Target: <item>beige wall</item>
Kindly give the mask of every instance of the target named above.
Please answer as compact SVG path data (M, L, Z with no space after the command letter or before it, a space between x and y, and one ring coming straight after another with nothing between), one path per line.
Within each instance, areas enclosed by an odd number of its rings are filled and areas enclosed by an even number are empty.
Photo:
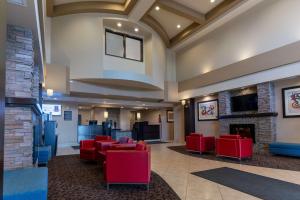
M77 144L77 134L78 116L78 112L77 105L75 104L62 104L62 115L60 116L53 116L53 120L56 120L58 125L56 131L56 132L58 135L58 146L69 146ZM72 111L72 121L65 121L64 118L64 111Z
M93 119L91 111L91 109L80 109L78 112L79 115L81 115L81 124L84 125L88 125L90 119L91 120Z
M166 141L169 140L173 140L174 136L174 123L167 123L167 121L166 110L164 109L160 110L149 110L139 111L141 114L141 120L139 121L148 121L150 125L151 124L160 124L161 128L161 139ZM161 125L159 122L159 114L161 117Z
M217 29L203 38L189 46L177 52L177 80L183 80L188 79L193 77L213 70L265 52L284 45L298 41L300 38L300 27L297 26L300 15L299 11L300 1L290 0L272 0L268 1L264 1L248 11Z
M198 121L198 102L213 100L219 98L216 96L205 96L207 97L202 97L195 99L195 130L197 133L201 133L205 135L206 136L218 136L219 130L219 122L218 120L212 121Z
M275 82L276 108L278 115L276 123L277 127L277 141L285 142L300 143L300 132L299 134L300 126L300 118L283 118L282 98L282 94L281 89L283 88L295 86L300 86L300 79L298 76L297 78L286 80L279 81Z
M174 141L177 142L183 142L185 141L184 136L184 109L182 105L179 105L174 107Z
M105 55L105 39L103 21L103 16L99 14L78 14L58 17L52 19L51 34L51 45L47 45L51 50L51 64L56 64L68 66L70 67L70 79L105 78L110 78L111 72L116 72L118 79L130 80L138 77L133 74L142 75L148 78L152 84L163 89L164 87L166 64L166 50L163 42L156 32L151 31L151 37L147 38L144 44L144 50L145 58L143 62L139 62ZM147 78L144 78L145 80L139 80L145 83Z
M120 129L125 130L130 130L132 129L131 124L131 116L132 118L130 110L126 109L121 109L120 112Z

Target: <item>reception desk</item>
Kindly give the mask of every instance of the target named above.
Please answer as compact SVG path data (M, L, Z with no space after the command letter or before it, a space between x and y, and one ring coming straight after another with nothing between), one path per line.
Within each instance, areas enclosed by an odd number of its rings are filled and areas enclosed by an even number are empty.
M134 140L159 140L160 138L160 125L158 124L148 124L148 122L136 122L133 127L133 132L132 136Z
M77 139L78 143L82 140L91 139L95 139L95 136L98 135L104 135L103 126L101 125L78 125L77 135Z

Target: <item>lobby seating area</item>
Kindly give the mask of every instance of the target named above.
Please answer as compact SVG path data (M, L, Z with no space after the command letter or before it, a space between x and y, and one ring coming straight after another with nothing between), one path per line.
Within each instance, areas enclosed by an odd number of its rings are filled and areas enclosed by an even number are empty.
M0 200L205 200L300 200L300 75L300 0L2 0L0 4L0 186Z
M143 184L147 186L147 189L149 189L150 176L151 170L151 148L144 141L134 142L131 138L125 137L121 137L118 141L112 140L110 136L102 136L98 135L94 140L80 140L80 159L84 160L95 161L103 165L103 170L104 176L108 190L111 184Z
M193 152L197 152L201 154L204 152L208 152L216 154L216 156L232 158L240 159L239 160L247 158L251 158L253 154L253 143L251 138L244 138L239 135L222 135L218 138L212 137L204 137L203 134L191 133L190 135L186 137L186 150L189 151Z

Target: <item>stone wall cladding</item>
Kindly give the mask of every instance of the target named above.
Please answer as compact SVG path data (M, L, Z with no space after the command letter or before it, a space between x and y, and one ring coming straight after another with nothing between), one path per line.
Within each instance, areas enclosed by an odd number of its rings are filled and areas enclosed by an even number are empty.
M6 58L7 56L6 65L6 97L27 97L29 98L36 97L33 91L34 87L33 80L34 82L34 56L33 45L32 34L31 30L16 26L8 25L7 28L7 41Z
M6 97L31 98L38 98L38 94L39 74L38 67L34 65L33 35L31 30L26 28L11 25L7 25L7 37L6 60L6 92L5 90ZM33 133L33 113L30 107L6 107L5 114L5 129L4 162L4 169L12 169L28 167L32 167Z
M219 115L230 115L231 113L231 99L230 101L231 95L229 91L223 91L225 92L221 92L218 94L219 108Z
M243 118L238 118L220 119L220 134L229 134L229 129L230 124L255 124L255 129L256 143L254 149L256 151L263 151L266 144L276 141L276 117L247 117ZM268 82L268 83L257 84L258 104L258 113L262 113L273 112L275 111L275 96L274 87L273 83ZM249 114L249 112L241 112L235 113L227 110L230 109L230 101L231 95L229 91L219 93L219 105L220 115L243 114Z
M19 107L7 107L5 111L5 133L4 156L4 164L5 169L11 169L27 167L32 167L32 150L33 136L32 131L33 133L32 126L32 113L31 108Z

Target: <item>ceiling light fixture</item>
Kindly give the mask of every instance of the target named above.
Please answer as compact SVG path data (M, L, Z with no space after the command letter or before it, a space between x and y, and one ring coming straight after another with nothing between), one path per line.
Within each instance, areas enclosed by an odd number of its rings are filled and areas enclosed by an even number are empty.
M181 27L180 23L179 25L178 23L177 28L180 29Z
M53 89L47 89L46 93L48 94L46 95L50 97L53 96L54 92Z
M155 8L156 11L159 11L160 9L159 5L158 7L157 5Z
M216 1L214 0L210 0L211 3L214 3Z
M134 31L137 32L140 30L137 28L135 28Z
M118 27L122 27L122 23L118 22L117 25Z

